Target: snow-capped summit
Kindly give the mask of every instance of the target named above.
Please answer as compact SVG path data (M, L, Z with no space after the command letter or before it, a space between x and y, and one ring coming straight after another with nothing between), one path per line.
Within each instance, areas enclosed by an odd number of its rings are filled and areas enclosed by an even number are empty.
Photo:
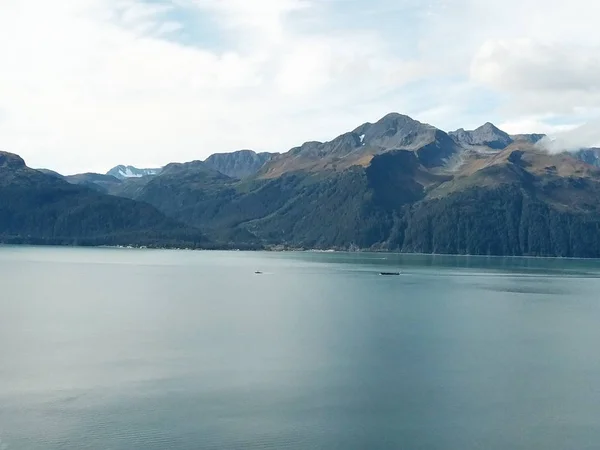
M107 172L107 175L111 175L119 179L136 178L140 178L145 176L156 175L160 173L162 169L139 169L133 166L129 166L119 165Z

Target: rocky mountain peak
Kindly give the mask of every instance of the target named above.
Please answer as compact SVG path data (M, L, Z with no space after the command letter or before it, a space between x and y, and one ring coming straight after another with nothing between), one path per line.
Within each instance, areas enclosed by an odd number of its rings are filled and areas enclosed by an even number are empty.
M456 143L464 147L483 146L489 147L496 150L501 150L510 145L513 141L510 135L500 129L490 122L488 122L474 130L466 130L462 128L450 133L449 134Z
M23 168L26 166L24 160L18 155L6 152L0 151L0 168L13 169L11 170Z
M498 134L505 133L493 124L490 122L486 122L486 123L476 129L476 131L487 131L489 132L500 133Z
M395 149L414 149L419 148L429 143L435 139L435 135L438 130L433 126L416 121L408 116L396 113L390 113L385 116L373 124L365 124L357 128L354 132L361 137L362 143L382 148L386 150Z

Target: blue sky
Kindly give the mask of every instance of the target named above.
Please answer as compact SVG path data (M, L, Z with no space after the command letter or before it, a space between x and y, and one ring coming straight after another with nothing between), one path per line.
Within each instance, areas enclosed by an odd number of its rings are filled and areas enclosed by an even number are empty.
M119 163L149 166L204 158L212 153L248 148L260 151L285 151L308 140L325 140L396 110L445 130L476 127L490 120L510 132L538 132L555 133L598 120L600 112L600 37L596 22L600 14L600 2L585 0L503 0L154 0L3 0L0 6L0 149L21 154L31 166L52 168L62 172L103 171Z

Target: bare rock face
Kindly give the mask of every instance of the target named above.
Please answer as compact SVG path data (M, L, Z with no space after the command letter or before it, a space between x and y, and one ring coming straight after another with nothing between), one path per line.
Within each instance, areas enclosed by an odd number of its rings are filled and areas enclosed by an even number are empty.
M15 154L0 151L0 168L13 169L17 169L26 167L24 160L19 156Z
M397 149L412 150L420 148L431 143L435 139L436 134L439 130L430 125L419 122L413 119L408 116L395 113L392 113L385 116L377 122L373 124L364 124L355 131L356 134L364 135L363 142L367 144L383 148L388 150Z
M214 154L207 158L204 162L207 166L216 170L229 177L239 179L246 178L255 174L269 161L278 154L272 153L257 153L251 150L241 150L235 152Z
M462 129L449 133L456 143L464 147L483 146L496 150L501 150L507 147L514 142L510 135L488 122L475 130L469 131Z
M267 163L260 173L266 178L273 178L283 174L305 170L314 172L324 170L344 170L356 165L367 166L373 157L390 151L403 150L414 152L421 164L430 168L443 166L450 158L462 149L445 132L430 125L419 122L405 115L390 113L374 123L364 123L352 131L343 134L330 141L324 142L310 141L279 156Z

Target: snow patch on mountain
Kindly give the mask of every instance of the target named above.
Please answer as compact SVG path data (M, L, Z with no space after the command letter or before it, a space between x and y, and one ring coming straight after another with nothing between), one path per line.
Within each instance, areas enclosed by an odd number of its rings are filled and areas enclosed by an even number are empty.
M146 176L158 175L163 169L141 169L131 166L119 165L107 172L107 175L111 175L119 179L140 178Z

